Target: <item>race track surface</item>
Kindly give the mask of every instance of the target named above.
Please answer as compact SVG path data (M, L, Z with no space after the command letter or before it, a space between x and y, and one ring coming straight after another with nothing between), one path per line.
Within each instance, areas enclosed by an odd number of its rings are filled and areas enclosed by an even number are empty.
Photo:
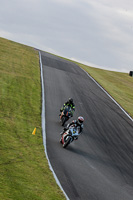
M41 52L42 59L45 94L46 130L47 151L50 162L64 190L70 199L71 200L133 200L133 123L115 103L90 79L84 71L75 64L44 52ZM69 97L72 97L76 106L76 110L72 119L76 119L80 114L85 118L84 127L84 131L77 141L72 142L65 150L59 142L61 132L63 128L59 122L59 111L64 102L68 100Z

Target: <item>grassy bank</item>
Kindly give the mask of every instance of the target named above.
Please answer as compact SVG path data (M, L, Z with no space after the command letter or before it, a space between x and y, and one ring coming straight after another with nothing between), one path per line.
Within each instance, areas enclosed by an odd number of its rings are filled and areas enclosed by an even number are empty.
M0 156L0 199L5 200L34 200L65 199L64 196L57 185L50 170L45 156L42 138L41 121L41 94L40 71L38 52L32 48L7 40L0 38ZM37 127L36 135L32 135L32 130Z
M91 67L78 63L78 65L89 73L104 89L120 104L129 115L133 118L133 77L129 76L129 74L128 73L124 73L116 72L105 70L100 69Z

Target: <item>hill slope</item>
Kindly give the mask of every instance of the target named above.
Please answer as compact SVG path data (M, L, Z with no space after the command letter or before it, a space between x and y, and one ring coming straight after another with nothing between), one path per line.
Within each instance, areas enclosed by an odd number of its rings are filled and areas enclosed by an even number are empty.
M11 199L28 200L61 199L65 199L63 194L57 185L50 170L45 156L42 138L41 121L41 94L40 71L38 52L32 48L10 41L0 38L0 147L0 153L1 157L0 164L0 199L5 200ZM37 127L36 135L32 135L32 130Z

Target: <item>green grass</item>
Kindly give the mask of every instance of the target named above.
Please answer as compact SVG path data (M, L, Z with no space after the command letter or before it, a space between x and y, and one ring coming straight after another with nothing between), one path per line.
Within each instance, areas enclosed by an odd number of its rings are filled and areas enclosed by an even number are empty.
M89 73L104 89L118 102L129 115L133 118L133 77L129 76L129 74L128 73L124 73L111 71L94 68L78 63L78 65Z
M65 199L64 195L56 183L52 173L49 168L47 160L45 156L42 138L41 119L41 92L40 69L38 52L32 48L4 39L0 37L0 200L46 200ZM32 130L37 127L36 135L32 135Z

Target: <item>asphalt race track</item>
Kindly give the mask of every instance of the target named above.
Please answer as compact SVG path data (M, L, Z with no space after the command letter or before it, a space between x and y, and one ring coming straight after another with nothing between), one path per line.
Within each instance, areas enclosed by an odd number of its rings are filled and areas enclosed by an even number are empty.
M41 51L44 81L46 122L46 131L47 151L50 162L63 188L70 200L133 200L133 123L117 105L88 77L86 73L75 64L57 57ZM63 129L59 121L59 111L62 105L70 97L72 97L76 106L76 110L72 119L76 119L80 114L85 118L84 127L84 131L77 141L72 142L65 150L59 142L60 137L60 133Z

